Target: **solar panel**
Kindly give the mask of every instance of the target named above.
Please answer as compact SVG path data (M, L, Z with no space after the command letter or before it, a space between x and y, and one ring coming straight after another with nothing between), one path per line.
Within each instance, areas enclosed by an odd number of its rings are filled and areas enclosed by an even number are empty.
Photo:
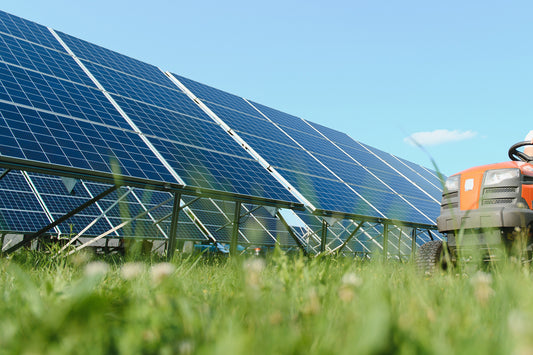
M14 23L25 31L32 31L31 35L14 37L10 31L0 34L0 138L0 151L2 155L71 168L78 168L107 173L118 172L123 175L155 181L177 183L236 194L282 201L298 202L295 198L253 159L249 156L156 67L94 45L62 33L56 33L41 26L34 26L4 14L2 18L9 28ZM62 47L59 37L69 48ZM96 82L87 75L88 70ZM78 59L71 57L72 51Z
M0 11L0 32L6 33L12 36L27 40L27 41L58 50L62 51L63 49L61 45L57 42L45 26L36 23L10 14L2 11Z
M25 233L37 230L50 222L42 207L25 179L21 173L16 171L11 171L0 180L0 231L5 232L15 231Z
M414 182L409 180L396 169L356 142L339 132L334 134L334 138L340 138L343 143L349 143L346 151L312 125L301 119L253 102L247 107L248 101L176 75L175 77L185 85L246 142L319 209L339 212L373 216L418 223L433 224L440 204ZM409 173L412 178L425 183L425 187L431 186L426 180L418 178L415 174ZM328 128L327 133L334 131Z
M376 222L386 219L432 226L439 211L440 183L437 173L354 140L344 133L319 125L177 75L163 72L157 67L0 11L0 158L77 173L82 169L88 179L95 174L118 174L167 187L168 183L190 187L187 191L206 192L235 199L254 197L253 201L285 206L303 202L317 214L339 214L352 218L372 218ZM74 194L67 191L59 178L35 173L24 176L19 173L10 173L1 180L0 230L34 231L109 188L106 183L84 181L74 186ZM127 220L133 222L112 234L118 237L129 236L167 238L170 230L171 201L136 220L130 218L155 206L172 196L169 192L144 190L137 187L122 187L57 227L63 233L75 233L98 219L86 234L99 235ZM194 203L179 216L178 239L204 241L213 236L219 241L230 242L235 202L218 200L212 195ZM283 224L265 210L243 203L238 242L245 244L276 245L296 245ZM369 252L368 243L376 245L383 240L384 224L377 223L363 230L346 246L349 251ZM328 227L327 249L339 248L357 223L347 218ZM304 213L308 227L299 228L300 237L305 237L310 248L324 247L320 240L321 219ZM399 254L410 245L402 239L407 233L391 227L389 243ZM184 203L193 198L182 196ZM191 93L202 101L192 100Z

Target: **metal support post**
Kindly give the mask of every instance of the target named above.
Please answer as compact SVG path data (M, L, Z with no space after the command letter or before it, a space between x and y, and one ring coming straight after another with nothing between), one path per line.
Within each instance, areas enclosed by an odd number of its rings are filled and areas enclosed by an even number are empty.
M326 220L324 218L322 221L322 229L321 238L320 251L321 253L325 252L326 248L327 239L328 229L328 224Z
M428 229L427 231L429 236L432 242L434 239L433 235L431 231L431 230Z
M388 247L389 231L389 227L388 223L385 223L383 226L383 254L384 260L387 260L388 254Z
M237 247L239 231L240 218L241 218L240 214L241 210L241 201L236 201L235 204L233 227L230 246L230 255L233 256L237 255Z
M417 228L413 228L412 230L411 237L411 257L413 260L416 253L416 249L417 245L416 242L417 232Z
M169 238L168 242L167 253L167 260L171 260L173 258L176 248L177 231L178 225L180 208L181 194L177 192L174 193L174 198L172 216L169 234L168 238Z
M9 254L19 249L20 248L29 244L34 240L44 234L44 233L62 223L68 219L96 202L109 194L119 188L119 185L115 185L108 189L104 191L95 197L86 202L81 205L58 219L52 223L43 228L37 232L23 239L23 241L6 250L5 252L2 252L2 255Z

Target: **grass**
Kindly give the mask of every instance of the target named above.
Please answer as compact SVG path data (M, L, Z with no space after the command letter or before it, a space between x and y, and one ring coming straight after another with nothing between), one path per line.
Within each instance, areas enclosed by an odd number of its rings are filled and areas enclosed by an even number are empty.
M77 254L68 259L51 259L47 254L24 251L5 259L0 259L0 354L307 354L311 353L326 354L444 354L457 353L480 354L525 354L533 352L533 276L528 268L508 262L489 272L465 268L461 271L436 274L430 277L417 274L412 264L355 261L351 259L290 257L280 252L266 259L247 259L225 260L177 257L170 263L149 260L134 262L117 259L96 260L86 254Z

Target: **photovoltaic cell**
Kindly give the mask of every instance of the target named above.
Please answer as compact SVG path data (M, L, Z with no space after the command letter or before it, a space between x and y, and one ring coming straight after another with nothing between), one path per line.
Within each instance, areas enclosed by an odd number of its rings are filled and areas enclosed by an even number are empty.
M130 128L112 105L99 90L57 78L3 63L0 63L0 99L24 106L58 114L87 120L95 123L99 123L126 129Z
M24 39L30 42L36 43L44 46L58 50L63 51L62 47L52 35L46 27L41 25L4 12L0 10L0 32Z
M176 74L171 74L175 77L199 98L207 101L222 107L230 108L233 110L250 116L261 117L259 113L244 100L237 96L209 86L202 84ZM215 106L208 105L212 110Z
M305 134L316 136L321 138L321 135L301 118L288 114L253 101L249 101L252 106L253 106L270 120L276 124L281 126L284 131L287 128L299 131Z
M180 77L179 79L207 104L211 110L233 129L269 163L279 171L290 183L300 187L299 191L321 209L329 209L341 212L363 214L370 210L371 215L379 215L392 219L400 219L418 223L433 223L440 205L413 183L426 181L410 174L416 181L411 181L397 169L379 159L373 152L344 134L303 120L254 102L249 103L256 111L260 111L261 117L243 108L241 99ZM345 197L341 200L333 201L326 196L337 195L340 183L346 185L345 192L351 197ZM338 182L334 190L331 181ZM427 216L420 211L426 211L431 206ZM317 189L322 189L320 194L315 193ZM359 213L355 210L353 206L357 206ZM368 206L367 202L375 207ZM299 176L299 181L294 178Z
M265 139L275 143L290 146L297 147L297 144L286 135L265 119L253 116L246 115L234 110L231 110L227 108L215 105L209 105L209 108L219 117L235 131L244 133Z
M146 144L53 36L46 27L0 12L0 154L69 167L105 172L120 170L124 175L166 182L176 181ZM358 142L342 133L239 97L180 76L175 76L248 143L317 208L327 211L337 211L379 218L383 217L419 223L431 223L419 210L436 218L439 204L429 196L441 199L435 173ZM156 67L65 34L56 32L130 118L187 185L240 194L286 201L297 201L294 197ZM274 243L277 237L292 240L276 220L259 212L242 220L240 241L262 244ZM35 177L36 185L55 218L89 198L76 185L77 194L59 193L58 180ZM233 203L217 202L218 210L212 205L195 207L216 237L229 242L232 225L216 230L233 218ZM107 213L112 226L155 205L169 194L160 192L149 194L135 189L143 198L143 206L131 196ZM181 213L178 234L181 239L206 240L203 235L185 213ZM146 216L130 226L127 233L161 236L161 230ZM95 205L67 222L77 225L87 223L101 212ZM153 218L162 218L173 210L170 202L153 212ZM103 199L98 207L107 208L119 197L118 191ZM25 213L44 214L31 200ZM334 234L342 235L346 226L340 224L331 229ZM107 186L95 183L91 187L93 195ZM11 206L0 206L2 212L25 202L17 199ZM102 221L90 233L99 233L107 227ZM171 222L168 218L159 224L167 233ZM342 236L330 238L331 245L339 245ZM254 238L266 227L270 232L267 236ZM20 195L30 199L31 191L21 191ZM10 223L15 224L15 215L7 213Z
M78 57L87 61L94 63L140 78L150 81L159 85L165 86L171 89L175 89L175 85L171 82L161 70L154 66L94 44L58 31L56 31L61 38L74 53Z
M98 81L119 105L187 185L246 195L257 196L286 201L296 201L294 197L283 187L218 126L160 71L149 65L82 41L60 34L67 44L72 44L72 49ZM91 61L98 59L98 64Z
M238 156L244 156L243 150L232 140L230 136L221 129L210 119L191 118L190 116L177 112L146 104L142 102L136 101L119 96L113 96L116 101L142 132L149 135L177 143L217 151L221 151Z
M93 87L93 84L89 78L68 54L61 52L13 37L6 35L0 33L0 61L19 66L34 71L83 84Z
M154 155L146 146L137 134L94 124L86 121L78 120L12 105L0 103L0 152L5 155L41 162L54 164L62 166L86 169L103 172L121 171L124 175L144 178L157 181L173 181L173 178Z
M5 232L15 231L23 233L30 233L35 231L50 223L45 213L36 197L33 193L29 185L21 173L17 171L11 171L0 180L0 231Z
M89 70L106 90L110 92L155 106L172 110L187 114L194 117L207 118L204 112L199 109L185 94L180 91L176 87L173 89L157 84L153 82L132 76L91 63L84 63Z
M265 169L261 168L257 162L251 159L205 150L150 137L151 142L162 155L189 185L224 191L236 191L249 196L266 196L278 200L289 201L293 199L284 188L273 179Z

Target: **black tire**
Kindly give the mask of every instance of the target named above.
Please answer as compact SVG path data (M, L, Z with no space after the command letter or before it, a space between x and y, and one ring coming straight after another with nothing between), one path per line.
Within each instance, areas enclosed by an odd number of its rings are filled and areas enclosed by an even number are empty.
M443 242L439 240L433 240L435 241L430 241L422 245L418 250L416 259L417 267L418 271L423 274L429 275L433 274L437 270L445 270L447 266L445 259Z

